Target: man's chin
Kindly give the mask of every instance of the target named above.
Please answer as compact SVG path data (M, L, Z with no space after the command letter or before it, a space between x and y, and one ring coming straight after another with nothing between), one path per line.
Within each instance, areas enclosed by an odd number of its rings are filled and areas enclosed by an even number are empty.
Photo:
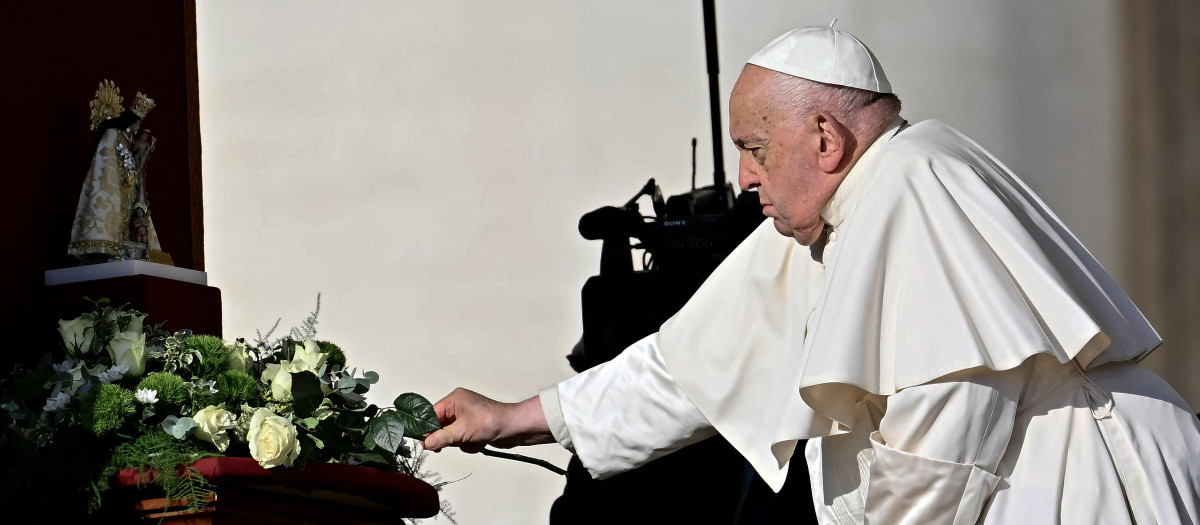
M800 244L804 246L810 246L817 242L820 238L821 230L816 230L815 232L792 228L790 225L778 218L773 218L773 225L779 234L784 236L794 238Z
M786 223L780 219L776 218L773 218L773 225L777 232L784 236L789 237L793 237L796 232Z

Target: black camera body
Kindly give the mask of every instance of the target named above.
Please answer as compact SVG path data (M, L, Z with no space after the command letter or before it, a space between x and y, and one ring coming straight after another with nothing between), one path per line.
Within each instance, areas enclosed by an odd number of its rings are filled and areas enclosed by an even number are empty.
M587 280L582 293L583 315L583 344L568 357L575 371L582 371L609 360L631 344L657 330L662 323L680 309L708 276L764 218L755 192L744 192L736 198L731 185L702 187L664 200L653 178L635 197L621 207L602 207L580 218L579 229L584 238L603 241L600 273ZM654 202L655 216L648 218L641 215L637 200L646 194ZM644 249L643 269L634 270L633 249Z

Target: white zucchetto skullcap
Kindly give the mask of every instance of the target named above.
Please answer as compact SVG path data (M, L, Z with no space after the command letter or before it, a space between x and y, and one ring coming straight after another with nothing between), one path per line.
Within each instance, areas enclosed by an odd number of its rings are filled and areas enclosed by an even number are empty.
M892 93L892 87L876 57L859 39L848 33L834 28L832 22L828 27L822 26L805 27L793 30L775 39L753 55L747 62L751 64L782 73L828 84L851 87L881 93Z

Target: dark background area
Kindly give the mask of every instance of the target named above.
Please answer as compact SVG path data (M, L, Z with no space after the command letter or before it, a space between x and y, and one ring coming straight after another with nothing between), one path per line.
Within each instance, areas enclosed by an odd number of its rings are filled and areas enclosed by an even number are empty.
M204 269L200 166L200 148L194 0L154 2L13 2L5 4L4 48L9 123L5 132L8 174L4 179L5 206L0 207L0 221L8 254L0 259L0 294L9 306L0 318L0 332L12 336L2 361L9 363L42 354L56 339L44 284L44 270L76 266L75 259L66 254L69 232L96 136L90 129L89 105L101 80L113 80L120 89L127 109L139 90L157 102L143 123L157 138L157 147L148 164L148 194L155 225L164 251L171 255L176 266L200 270Z

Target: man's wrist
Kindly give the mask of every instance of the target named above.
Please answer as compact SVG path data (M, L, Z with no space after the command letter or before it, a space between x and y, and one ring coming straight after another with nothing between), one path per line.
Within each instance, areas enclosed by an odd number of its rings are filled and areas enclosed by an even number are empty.
M507 420L500 422L501 427L509 430L496 439L495 446L506 447L553 443L555 442L543 412L539 396L533 396L525 401L507 404L499 417L503 417Z

